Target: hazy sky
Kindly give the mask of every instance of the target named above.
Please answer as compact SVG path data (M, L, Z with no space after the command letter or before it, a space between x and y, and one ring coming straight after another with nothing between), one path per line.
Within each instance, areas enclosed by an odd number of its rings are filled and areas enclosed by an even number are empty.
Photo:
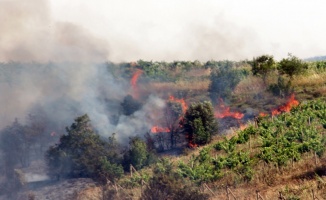
M97 53L101 54L95 58L117 61L131 61L140 59L151 60L193 60L198 59L203 61L213 59L219 60L228 59L248 59L263 54L272 54L278 59L286 57L288 52L303 58L321 55L326 55L326 22L325 1L309 0L236 0L105 0L29 0L36 6L42 2L48 2L43 6L47 13L48 21L42 25L62 23L60 28L54 28L60 32L60 37L55 34L56 39L50 39L52 44L46 48L56 50L50 50L40 59L57 59L65 55L78 51L76 58ZM66 47L63 52L61 49L63 36L70 39L64 39ZM18 5L22 0L0 0L0 2L13 1ZM92 41L85 44L76 46L77 42ZM69 42L74 37L81 37L77 41ZM38 31L37 27L33 28L33 23L28 29ZM67 28L66 24L73 25L74 29ZM6 56L15 60L15 56ZM81 48L88 49L85 53ZM82 32L76 36L76 32ZM52 25L49 29L54 29ZM48 39L44 39L45 44ZM70 48L71 44L75 46Z

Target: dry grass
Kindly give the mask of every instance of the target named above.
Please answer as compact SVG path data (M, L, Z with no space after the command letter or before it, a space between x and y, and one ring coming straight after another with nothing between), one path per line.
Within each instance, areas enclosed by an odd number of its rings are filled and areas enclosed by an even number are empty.
M316 87L323 86L325 83L326 85L326 73L324 72L322 73L312 73L308 75L302 75L298 76L292 81L292 85L296 87L301 87L314 86L318 86Z
M326 96L326 84L316 89L316 92L320 93L322 96Z
M248 77L240 82L236 87L234 91L234 94L237 95L241 95L245 94L247 95L249 94L258 93L262 92L266 90L266 88L261 78L253 76L248 76Z
M151 86L154 90L159 91L164 91L168 90L171 91L188 90L192 90L207 91L208 88L210 83L210 80L206 79L208 80L203 80L194 82L188 81L177 81L176 83L168 82L157 82L151 83Z

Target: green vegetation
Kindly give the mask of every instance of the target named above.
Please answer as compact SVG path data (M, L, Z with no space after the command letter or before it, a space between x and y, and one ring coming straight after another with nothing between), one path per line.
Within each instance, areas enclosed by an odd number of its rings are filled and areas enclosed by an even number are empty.
M278 67L280 74L284 74L289 76L291 80L294 77L292 76L300 74L304 72L308 69L308 64L297 57L293 56L294 55L289 54L288 58L284 58L279 62Z
M0 136L1 157L3 162L0 166L1 171L8 181L0 187L12 191L16 187L23 188L23 174L17 169L29 166L33 159L51 145L45 156L50 176L58 179L88 177L92 178L102 184L114 184L112 191L116 196L118 184L125 189L125 195L143 199L208 199L208 192L200 190L205 183L214 191L225 191L226 185L237 189L243 187L251 191L255 188L273 187L274 191L280 191L288 198L302 198L303 192L298 194L296 189L281 182L285 180L293 181L298 176L301 181L318 181L318 186L301 187L302 191L309 191L313 188L325 195L320 188L325 187L323 174L316 171L325 171L326 119L326 61L305 62L294 56L277 61L270 55L262 55L250 61L210 61L203 63L196 61L152 62L140 60L134 63L105 63L106 72L113 76L116 82L123 80L127 86L134 72L142 70L139 82L139 97L125 94L112 100L100 97L98 102L105 102L104 111L113 126L118 125L120 117L134 119L138 117L136 111L149 112L141 116L143 121L147 121L150 115L160 116L144 127L144 133L130 131L129 141L118 144L115 134L108 138L101 137L101 133L93 127L87 115L80 116L67 128L65 134L52 122L48 127L48 120L43 110L37 110L36 114L27 116L26 125L17 120L2 130ZM293 92L301 103L289 112L274 116L259 115L260 112L269 113L278 105L282 105ZM10 79L11 75L24 68L22 64L11 63L7 64L0 63L0 82L15 86L15 80ZM230 116L217 120L214 114L219 108L216 104L220 97L225 100L225 110L243 113L244 119L234 119ZM165 102L160 111L152 110L146 103L149 95L154 94ZM111 115L110 104L117 105L113 110L118 112ZM157 126L156 133L148 131L152 125ZM14 70L9 70L8 66L19 66ZM233 127L246 126L242 131ZM131 130L138 121L130 125ZM278 183L282 188L275 189ZM78 113L78 106L73 108ZM314 173L321 175L318 179ZM0 189L0 194L5 192Z
M124 155L124 166L126 171L127 171L131 168L129 168L130 164L136 168L137 170L143 168L143 167L148 165L154 163L156 159L155 160L154 153L150 150L148 149L147 145L143 140L136 136L137 137L134 137L130 138L129 145L129 149Z
M253 59L252 64L252 71L253 75L258 75L262 76L264 83L266 83L267 76L274 70L275 70L275 62L273 56L267 55L263 55Z
M209 199L208 195L200 192L194 184L189 181L185 181L179 174L173 171L173 167L171 163L167 160L163 160L157 164L153 170L155 174L149 181L149 183L142 194L140 199L145 200L150 200L154 199L161 200L169 199L176 200L202 200Z
M214 111L211 103L207 101L206 101L202 103L193 104L189 107L185 115L184 124L183 123L185 133L187 134L189 143L192 144L197 144L201 145L209 143L211 140L213 135L217 133L217 122L214 116Z
M316 153L320 158L325 150L326 138L323 133L326 128L326 103L320 100L316 100L303 103L294 109L289 113L284 113L276 117L271 118L262 116L256 126L252 125L241 131L239 131L237 135L206 147L200 151L198 156L194 157L188 163L180 162L178 167L180 172L183 176L199 182L215 181L231 172L237 174L237 182L250 181L254 178L254 171L263 160L266 164L270 164L278 168L296 162L301 159L304 154L311 153ZM259 142L255 148L249 148L245 153L241 147L244 144L250 143L251 138Z
M117 164L119 158L117 152L116 145L101 140L99 135L95 134L91 126L90 121L87 115L83 115L83 116L76 118L74 123L67 130L67 135L63 135L60 139L60 143L54 146L50 147L46 154L46 160L48 164L50 175L58 178L63 177L89 177L106 182L106 179L113 181L124 173L121 165Z
M226 64L214 69L211 74L210 78L211 82L208 89L212 102L216 103L217 102L219 98L230 98L232 92L237 85L243 78L249 74L248 70L243 69L239 69L235 67L237 66L231 62L226 62Z

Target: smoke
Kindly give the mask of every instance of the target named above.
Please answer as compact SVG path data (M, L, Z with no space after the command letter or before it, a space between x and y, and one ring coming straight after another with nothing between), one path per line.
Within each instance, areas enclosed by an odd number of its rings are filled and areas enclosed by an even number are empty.
M129 82L129 79L124 79L120 77L113 77L109 71L107 65L71 63L29 64L10 63L0 65L1 78L0 76L0 88L1 92L0 105L7 105L0 108L0 128L3 128L13 122L16 117L23 123L27 123L25 121L27 114L44 115L48 122L47 127L49 134L53 131L48 129L52 127L59 127L60 131L64 131L64 127L69 126L75 118L86 113L88 114L96 130L103 136L107 137L115 133L120 142L126 142L128 137L139 134L143 134L150 129L157 117L152 113L156 110L161 110L165 104L159 97L152 95L144 99L142 108L129 116L123 115L121 111L121 103L132 87Z
M41 62L56 61L101 61L106 60L109 54L108 43L94 36L87 30L77 25L66 22L61 22L53 20L51 16L51 10L47 0L32 0L28 1L12 0L2 0L0 3L0 18L1 22L0 33L0 61L36 61Z

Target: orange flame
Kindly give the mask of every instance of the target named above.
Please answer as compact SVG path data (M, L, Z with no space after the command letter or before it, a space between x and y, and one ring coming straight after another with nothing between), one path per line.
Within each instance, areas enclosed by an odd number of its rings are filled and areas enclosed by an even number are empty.
M134 88L137 86L137 82L139 77L143 72L142 70L138 69L137 69L133 75L130 81L131 86Z
M248 127L247 126L246 124L243 124L239 121L238 120L240 130L244 130Z
M199 146L191 141L190 140L188 144L190 148L195 148Z
M165 132L166 133L170 132L170 129L166 127L153 126L151 129L151 132L154 133L160 133Z
M239 112L232 112L230 111L230 107L226 106L221 98L220 100L219 98L219 106L215 108L215 113L214 113L216 118L220 118L231 117L237 119L242 119L244 116L244 114Z
M261 112L260 114L259 112L259 117L264 117L268 116L268 114L263 112Z
M183 114L185 113L187 109L187 105L184 99L178 99L173 96L170 96L169 99L169 101L177 102L181 104ZM167 133L171 132L171 129L167 127L164 127L154 126L151 128L151 132L154 133ZM183 120L183 116L180 116L179 121L182 121ZM180 123L180 128L182 128L182 126Z
M169 98L169 101L172 101L180 103L182 108L183 113L185 113L188 107L184 99L178 99L171 95Z
M283 112L290 112L290 110L294 107L299 105L299 100L298 102L295 98L295 96L293 93L290 98L286 103L287 104L282 105L275 109L274 108L271 112L273 117L274 116L280 114Z

